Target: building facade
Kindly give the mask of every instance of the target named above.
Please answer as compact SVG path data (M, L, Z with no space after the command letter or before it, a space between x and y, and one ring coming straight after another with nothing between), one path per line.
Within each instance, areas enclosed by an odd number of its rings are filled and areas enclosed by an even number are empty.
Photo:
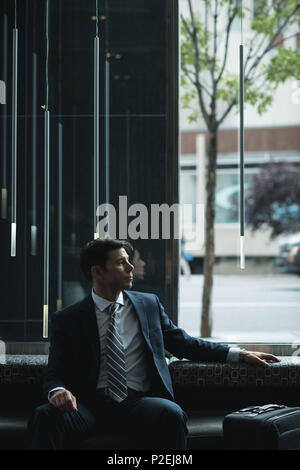
M250 186L253 175L258 173L261 165L273 162L289 162L300 163L300 82L293 78L278 86L271 106L260 116L255 108L247 104L245 108L245 193ZM239 116L233 109L221 125L218 136L218 146L216 192L215 247L217 260L235 260L239 255L239 143ZM195 122L190 122L188 118L192 109L187 110L182 107L180 116L181 142L180 169L181 173L180 196L182 203L202 204L205 200L205 180L207 145L207 132L204 122L201 118ZM274 260L278 254L279 238L271 239L268 227L254 232L246 226L245 239L245 255L249 258L260 260L266 259ZM235 20L230 37L226 70L238 76L239 70L238 51L241 38L239 21ZM195 234L204 228L197 225L194 211L193 219L185 223L184 232L187 239L186 250L192 253L200 262L200 270L204 252L203 243L197 243ZM284 31L277 47L299 48L299 36L294 26ZM245 54L247 54L247 41L251 36L250 22L255 14L256 3L251 0L243 4L250 9L244 20L244 34ZM184 1L181 5L181 15L188 15L187 6ZM195 100L195 110L198 105Z

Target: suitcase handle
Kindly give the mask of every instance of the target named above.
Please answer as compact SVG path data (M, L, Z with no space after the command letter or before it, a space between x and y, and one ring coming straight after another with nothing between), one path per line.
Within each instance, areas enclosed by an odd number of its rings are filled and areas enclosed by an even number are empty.
M287 406L286 405L270 404L266 404L268 405L259 406L255 406L244 408L240 410L239 409L236 413L248 412L249 413L256 414L260 414L274 410L282 409L283 408L287 408Z

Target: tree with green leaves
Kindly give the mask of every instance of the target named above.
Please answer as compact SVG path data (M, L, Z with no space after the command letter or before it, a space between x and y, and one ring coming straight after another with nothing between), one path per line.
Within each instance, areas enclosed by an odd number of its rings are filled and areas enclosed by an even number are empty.
M186 0L187 14L181 14L181 65L182 105L186 108L191 108L190 119L196 121L201 118L207 128L208 140L206 176L205 235L204 283L202 297L201 336L211 337L212 326L211 311L211 296L213 285L213 270L215 259L214 224L215 218L216 167L218 147L218 130L230 112L238 106L239 75L228 70L227 64L234 22L243 19L243 24L248 18L251 28L244 36L244 102L256 107L258 114L264 113L272 103L275 91L279 84L291 78L300 79L300 49L286 47L286 41L298 33L300 22L300 2L295 0L262 0L255 3L255 13L240 0Z
M254 230L266 228L271 229L271 239L282 234L294 233L300 231L300 168L299 164L288 162L275 162L262 165L258 174L254 175L251 185L247 192L246 205L246 216L247 224Z

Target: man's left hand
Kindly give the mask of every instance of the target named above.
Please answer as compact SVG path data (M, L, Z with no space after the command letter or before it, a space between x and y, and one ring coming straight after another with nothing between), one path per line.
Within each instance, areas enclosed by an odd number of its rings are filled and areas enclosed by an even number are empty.
M281 362L279 358L271 354L260 352L252 351L248 351L246 350L241 353L240 360L246 363L252 364L255 365L255 364L260 365L264 367L270 367L270 365L267 361L277 362Z

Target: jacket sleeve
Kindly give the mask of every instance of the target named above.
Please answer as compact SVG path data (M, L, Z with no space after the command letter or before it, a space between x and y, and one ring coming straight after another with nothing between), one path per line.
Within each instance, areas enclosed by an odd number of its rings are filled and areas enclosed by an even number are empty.
M164 339L165 349L170 353L180 359L188 359L194 361L218 361L225 362L229 351L229 347L221 344L190 336L185 331L174 324L165 312L164 308L157 297L156 298L160 313L162 330Z
M53 313L51 320L51 337L47 368L44 379L44 388L43 386L44 393L47 397L50 390L57 387L67 388L65 382L66 371L68 370L67 364L68 364L70 360L68 350L68 343L64 327L59 314Z

